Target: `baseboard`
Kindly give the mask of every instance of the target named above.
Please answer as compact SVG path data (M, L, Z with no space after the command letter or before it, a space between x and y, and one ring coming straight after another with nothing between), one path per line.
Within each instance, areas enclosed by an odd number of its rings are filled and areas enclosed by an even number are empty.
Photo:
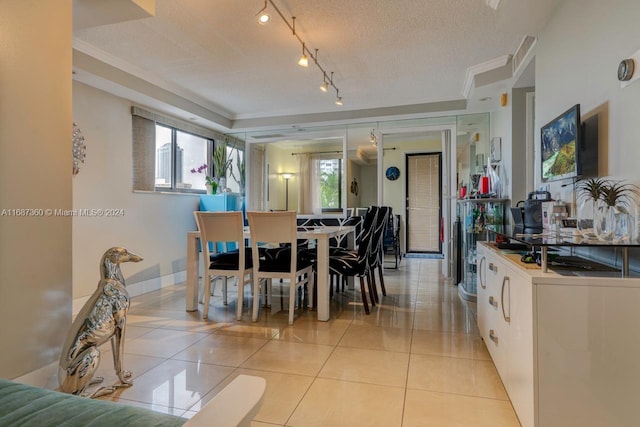
M19 377L12 379L12 381L42 388L53 389L58 388L58 362L52 362L52 363Z
M131 284L127 284L127 290L130 297L133 297L161 289L162 288L175 285L186 281L186 271L179 271L171 274L148 280ZM72 316L75 317L90 297L91 295L73 299L72 310Z

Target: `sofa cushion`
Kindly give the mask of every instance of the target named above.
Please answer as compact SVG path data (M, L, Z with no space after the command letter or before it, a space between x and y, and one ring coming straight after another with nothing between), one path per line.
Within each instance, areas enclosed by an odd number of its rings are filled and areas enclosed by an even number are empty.
M0 379L0 426L44 427L49 426L78 426L89 427L136 426L145 427L150 426L171 427L184 425L188 420L183 418L159 413L150 410L107 401L102 401L35 387Z

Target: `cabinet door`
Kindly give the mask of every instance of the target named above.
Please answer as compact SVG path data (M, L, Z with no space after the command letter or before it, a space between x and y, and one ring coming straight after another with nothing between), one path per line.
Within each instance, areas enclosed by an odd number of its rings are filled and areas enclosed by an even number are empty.
M501 304L503 300L503 320L507 324L508 336L507 378L505 384L508 394L523 427L534 427L534 383L533 360L534 355L533 340L533 309L532 284L530 278L519 272L516 268L509 266L504 271L505 283L501 293Z
M504 263L498 260L497 256L493 254L487 254L486 296L483 302L487 308L486 321L483 326L482 335L494 363L504 383L506 383L507 365L507 350L508 346L507 325L503 320L502 309L502 304L500 299L503 281L503 271L505 271Z
M639 426L640 394L638 390L640 378L640 289L636 286L623 287L603 280L603 286L536 285L537 326L537 345L539 425L546 427L573 426L589 427L596 426Z
M486 286L487 274L487 250L481 243L477 248L477 315L478 327L481 333L481 335L485 341L489 339L485 333L486 319L489 312L487 299L488 297Z

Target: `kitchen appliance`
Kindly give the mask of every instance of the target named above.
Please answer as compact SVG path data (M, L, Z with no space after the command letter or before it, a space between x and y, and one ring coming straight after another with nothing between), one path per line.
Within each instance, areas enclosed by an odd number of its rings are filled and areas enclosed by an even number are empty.
M529 229L542 231L543 227L542 206L542 202L552 201L549 191L535 191L529 193L527 200L524 201L524 228Z

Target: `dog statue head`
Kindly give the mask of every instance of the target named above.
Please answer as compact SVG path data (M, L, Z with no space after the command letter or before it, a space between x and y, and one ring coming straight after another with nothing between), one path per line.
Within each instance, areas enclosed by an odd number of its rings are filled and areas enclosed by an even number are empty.
M143 258L135 254L130 252L126 249L121 247L112 247L103 254L100 264L101 279L114 279L125 285L125 282L120 269L119 264L126 262L139 262L143 260Z

